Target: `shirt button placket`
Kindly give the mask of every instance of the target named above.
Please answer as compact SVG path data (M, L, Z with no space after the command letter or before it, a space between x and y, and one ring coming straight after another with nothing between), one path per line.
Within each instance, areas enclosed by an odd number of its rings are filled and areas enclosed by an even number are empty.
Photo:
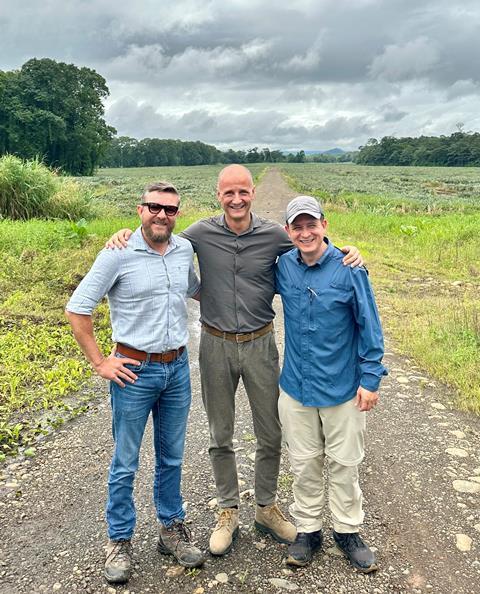
M167 308L166 313L167 317L166 332L166 340L165 345L166 351L170 340L170 310L171 306L170 299L170 295L171 281L166 261L165 256L160 256L164 265L165 273L167 281L167 289L168 287L167 296Z
M239 260L238 258L239 246L238 237L235 235L233 245L233 268L234 272L233 279L233 283L235 303L236 332L239 332L239 310L238 295L236 283L236 280L239 266L238 265Z
M301 391L303 404L306 404L308 400L309 388L309 373L310 365L308 356L309 354L309 337L310 303L308 291L304 285L301 294L301 341L302 363L302 374Z

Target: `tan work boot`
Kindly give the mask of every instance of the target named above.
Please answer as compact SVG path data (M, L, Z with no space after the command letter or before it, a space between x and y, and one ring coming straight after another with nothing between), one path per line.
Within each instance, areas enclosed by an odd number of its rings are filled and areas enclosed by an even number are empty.
M262 507L257 504L255 518L255 526L260 532L271 535L277 542L289 544L294 543L296 536L296 529L294 525L288 521L276 503Z
M104 576L109 583L124 583L128 581L131 575L132 569L132 546L130 540L121 540L119 541L109 541L106 547L106 558L104 570Z
M217 523L211 535L209 543L209 548L212 555L220 556L226 554L231 550L233 542L238 535L239 531L239 510L235 508L222 508L219 513Z

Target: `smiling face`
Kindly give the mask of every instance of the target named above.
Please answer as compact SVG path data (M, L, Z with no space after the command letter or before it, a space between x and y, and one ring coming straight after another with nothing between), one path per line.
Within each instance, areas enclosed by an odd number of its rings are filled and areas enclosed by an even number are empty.
M251 174L245 167L238 165L232 165L223 169L219 176L217 188L217 196L225 213L227 224L232 223L236 225L246 222L250 223L250 215L251 203L255 196L255 189Z
M174 228L178 213L172 216L168 216L163 208L158 214L150 213L148 207L144 206L138 205L137 210L142 223L142 230L145 238L152 248L157 244L163 244L168 242ZM172 192L152 191L143 196L143 203L154 203L166 205L178 206L180 200L178 195Z
M307 214L300 214L288 225L285 228L292 242L299 250L305 262L310 264L318 260L326 249L326 244L324 241L327 225L326 219L319 219Z

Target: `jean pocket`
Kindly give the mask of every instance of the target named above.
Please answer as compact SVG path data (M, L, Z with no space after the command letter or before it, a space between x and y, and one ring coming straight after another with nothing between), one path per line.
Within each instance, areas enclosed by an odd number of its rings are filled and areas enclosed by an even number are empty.
M124 364L126 368L136 373L144 369L146 362L147 361L141 361L140 365ZM127 357L117 352L116 354L115 352L115 357L121 359L132 358L134 357Z

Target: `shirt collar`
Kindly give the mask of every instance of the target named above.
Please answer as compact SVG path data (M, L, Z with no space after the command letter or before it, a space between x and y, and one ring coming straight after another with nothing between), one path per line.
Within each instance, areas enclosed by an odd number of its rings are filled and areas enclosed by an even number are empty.
M324 264L333 254L334 248L333 244L325 236L324 241L327 245L326 249L320 257L312 266L320 266ZM300 265L307 266L303 260L301 256L300 252L298 248L296 248L294 253L295 253L296 260Z
M134 250L141 251L146 251L158 255L158 252L152 249L145 240L142 233L141 226L139 226L132 235L129 240L129 244L131 245ZM169 244L165 254L178 246L175 235L173 233L169 240Z
M246 230L239 235L243 235L251 232L254 228L259 227L261 223L260 219L255 213L251 212L251 217L250 224L247 230ZM228 226L225 219L225 214L223 213L217 217L217 223L222 226L231 233L235 234Z

